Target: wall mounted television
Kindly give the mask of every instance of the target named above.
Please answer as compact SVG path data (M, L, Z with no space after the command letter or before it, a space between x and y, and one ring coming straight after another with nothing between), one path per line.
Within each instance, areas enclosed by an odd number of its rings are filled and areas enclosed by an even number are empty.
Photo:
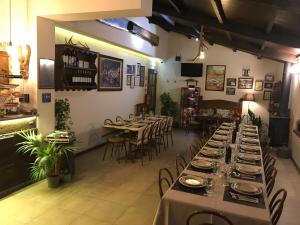
M181 63L181 76L192 77L202 77L203 71L203 64L201 63Z

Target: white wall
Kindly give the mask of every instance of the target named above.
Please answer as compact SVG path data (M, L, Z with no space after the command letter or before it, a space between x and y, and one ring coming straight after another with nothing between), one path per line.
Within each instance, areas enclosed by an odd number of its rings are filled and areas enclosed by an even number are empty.
M104 142L104 140L101 136L109 131L102 128L104 120L108 118L115 120L116 116L119 115L127 118L129 114L134 112L134 108L135 104L143 102L144 94L144 88L135 86L133 90L128 86L126 86L126 64L135 64L140 63L146 66L146 72L148 67L149 62L147 58L138 56L121 50L118 50L100 41L81 35L75 33L67 32L63 29L56 29L55 42L57 44L65 43L65 37L69 39L72 34L74 37L72 42L82 41L86 42L92 51L100 52L102 54L119 58L124 60L123 62L124 66L123 73L123 91L108 91L98 92L97 90L87 91L61 91L55 92L55 98L68 98L71 106L71 116L74 123L72 128L75 132L82 150L92 147L100 143Z
M204 60L199 62L203 63L203 77L197 78L199 87L201 88L201 94L204 100L215 99L223 99L233 101L237 101L247 92L251 92L255 94L256 102L251 102L250 107L256 114L261 116L266 123L268 123L269 114L267 110L269 101L262 100L263 96L263 91L256 91L247 89L236 89L236 95L226 95L226 85L224 91L205 91L206 69L206 65L226 65L226 73L225 78L236 78L241 77L243 67L249 65L250 67L250 77L254 77L254 80L264 80L265 73L273 73L275 76L275 82L282 79L283 69L283 64L273 61L265 59L258 60L254 55L241 52L240 51L234 52L230 49L217 45L209 46ZM182 35L174 33L170 33L169 38L169 48L167 60L160 64L159 71L158 96L164 91L169 92L176 102L180 103L180 88L186 86L186 82L184 80L188 77L180 77L180 62L175 62L175 56L180 55L183 63L188 60L194 58L197 52L198 44L194 39L189 39ZM243 111L246 112L248 104L243 107ZM161 108L158 101L158 110Z
M300 106L299 102L300 84L300 74L292 74L292 80L291 85L289 102L290 114L290 125L289 148L290 146L292 152L292 156L296 163L297 163L298 167L300 167L300 137L299 137L292 131L297 128L296 127L296 123L300 118Z

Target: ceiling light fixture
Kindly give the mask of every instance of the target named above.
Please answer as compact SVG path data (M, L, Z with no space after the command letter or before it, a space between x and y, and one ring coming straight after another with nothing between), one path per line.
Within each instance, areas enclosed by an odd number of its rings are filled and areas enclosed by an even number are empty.
M199 40L199 46L198 51L196 57L195 57L191 60L190 61L196 62L198 59L203 60L205 57L205 49L208 49L206 45L205 44L205 40L204 36L203 25L201 27L200 37L195 39L197 40L195 41Z

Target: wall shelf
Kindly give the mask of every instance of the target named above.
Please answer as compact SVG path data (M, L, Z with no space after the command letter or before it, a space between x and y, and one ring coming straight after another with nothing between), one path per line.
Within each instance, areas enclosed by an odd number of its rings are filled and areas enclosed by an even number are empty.
M22 79L23 78L22 75L18 75L4 74L0 74L0 78L4 78L9 79L9 78L18 79Z
M70 90L74 91L85 90L92 90L97 88L96 80L97 68L95 63L98 53L89 50L85 48L64 44L59 44L54 48L56 49L55 56L55 90L57 91Z

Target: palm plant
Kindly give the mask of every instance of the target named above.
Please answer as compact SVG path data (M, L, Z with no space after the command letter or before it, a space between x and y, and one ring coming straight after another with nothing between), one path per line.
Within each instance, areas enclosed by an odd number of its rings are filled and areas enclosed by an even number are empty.
M17 144L19 147L16 151L35 157L35 161L31 164L30 171L31 177L33 181L37 181L42 179L46 177L51 177L60 175L60 160L63 155L67 156L68 152L73 152L76 148L71 145L62 145L55 142L48 142L50 143L45 142L41 134L37 134L33 131L22 131L17 134L25 140Z

